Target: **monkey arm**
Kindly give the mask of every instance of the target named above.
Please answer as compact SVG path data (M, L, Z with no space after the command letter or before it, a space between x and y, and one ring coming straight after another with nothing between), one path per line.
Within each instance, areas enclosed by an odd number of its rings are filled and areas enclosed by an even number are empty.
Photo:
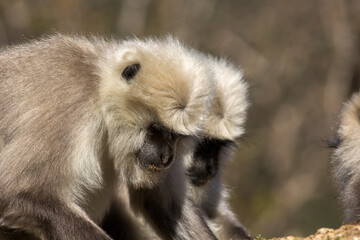
M241 239L252 239L246 229L237 218L233 212L228 204L227 199L228 194L226 190L223 186L221 179L221 174L217 174L214 179L210 181L204 186L197 187L190 185L188 194L190 194L190 198L194 199L198 206L200 206L203 212L210 227L214 232L216 236L220 239L232 239L236 240Z
M222 199L219 205L218 209L218 213L214 219L211 219L212 222L219 225L221 227L216 231L216 235L220 238L218 239L231 239L235 240L246 239L251 239L250 235L249 234L245 228L239 221L229 207L227 203L224 199Z
M48 197L44 198L30 194L23 194L13 199L5 205L0 216L0 226L12 229L21 229L43 240L87 240L91 239L96 240L111 240L111 238L106 235L104 231L88 218L84 212L78 207L72 207L55 200ZM10 234L8 239L13 239Z
M157 233L164 239L176 239L180 240L189 239L217 239L208 227L205 221L201 215L201 212L190 199L186 197L183 199L177 199L172 196L167 196L163 194L157 189L130 189L130 200L133 208L140 212Z
M18 239L25 240L39 240L39 238L36 238L29 234L21 231L16 230L12 230L4 228L0 228L0 239L3 240L20 240Z
M138 220L133 214L129 206L128 201L128 195L124 196L120 193L113 202L109 211L105 216L101 224L102 229L110 236L115 240L132 240L149 239L153 239L148 237L148 235L144 228L141 224ZM122 201L126 198L127 201ZM123 193L124 191L120 192Z

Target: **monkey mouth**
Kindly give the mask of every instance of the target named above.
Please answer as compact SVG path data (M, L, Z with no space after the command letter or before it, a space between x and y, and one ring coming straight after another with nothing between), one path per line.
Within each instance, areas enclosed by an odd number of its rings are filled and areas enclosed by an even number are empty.
M163 171L171 166L174 159L174 156L172 155L169 157L160 157L161 160L159 165L151 164L145 164L146 171L147 170L151 172L156 173Z
M158 173L162 171L163 171L171 166L174 160L174 156L172 153L170 156L162 155L158 158L143 158L139 156L139 153L137 153L135 157L135 161L137 166L141 168L144 171L146 171L154 173Z
M189 180L192 185L197 186L199 187L204 185L208 182L210 178L209 177L196 175L186 174L188 176Z
M147 168L148 171L155 173L162 172L160 171L164 170L164 167L160 167L153 165L148 165Z
M169 160L169 161L157 163L145 163L140 160L137 160L137 165L144 171L146 171L154 173L158 173L163 171L171 166L172 161Z

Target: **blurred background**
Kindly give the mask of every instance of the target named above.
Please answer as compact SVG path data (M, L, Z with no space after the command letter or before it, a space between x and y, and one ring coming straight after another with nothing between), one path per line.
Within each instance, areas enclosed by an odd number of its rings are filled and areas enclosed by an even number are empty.
M330 174L329 152L323 140L331 138L337 115L343 102L360 86L359 34L360 30L360 1L352 0L347 1L259 0L118 0L0 0L0 46L21 42L54 32L93 34L120 38L128 36L162 36L170 32L189 45L217 56L226 56L244 69L246 79L251 84L250 94L251 106L246 127L247 133L243 141L239 143L239 152L223 174L232 192L230 201L234 210L254 236L274 237L292 234L302 236L312 233L319 227L338 227L341 223L341 211Z

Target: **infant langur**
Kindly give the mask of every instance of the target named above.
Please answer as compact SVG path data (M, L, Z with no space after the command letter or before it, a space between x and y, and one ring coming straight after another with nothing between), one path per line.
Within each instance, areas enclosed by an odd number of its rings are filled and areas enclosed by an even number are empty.
M0 160L0 227L28 233L40 239L72 240L111 239L97 224L101 222L112 200L117 181L128 186L129 190L149 189L157 185L166 173L176 156L176 143L180 135L197 135L208 113L211 100L212 83L206 67L193 56L193 52L171 38L162 41L152 40L130 40L121 42L57 35L37 41L4 49L0 55L0 135L1 139ZM173 205L179 219L186 219L182 224L182 232L190 231L201 239L215 239L192 202L188 202L186 211L179 211L177 203ZM154 223L169 236L178 236L177 229L167 229L165 221ZM157 209L159 216L164 213L162 205L150 200L146 202L147 209ZM126 223L118 228L127 231Z
M145 199L160 199L169 212L173 212L171 206L173 202L185 203L192 200L201 211L213 232L221 239L240 239L249 238L249 234L230 209L226 201L226 192L221 181L221 171L224 163L232 156L234 141L242 135L244 131L243 126L248 105L247 98L247 85L244 81L241 71L224 60L217 60L210 57L202 57L202 59L213 73L216 81L216 95L212 105L210 113L206 121L206 129L200 136L183 138L179 141L177 158L171 167L165 181L159 184L156 189L154 188L146 192L150 196ZM131 211L134 200L129 194L130 200L123 197L127 189L123 187L118 190L118 202L124 203L119 207L129 206L125 209L116 209L110 212L108 217L103 226L116 239L158 239L147 223L153 218L152 222L167 220L170 227L176 223L169 219L158 219L156 212L144 219ZM122 235L117 232L116 222L136 222L128 231L134 233L129 236ZM167 239L160 230L155 228L156 233L162 238ZM181 239L192 239L188 233L184 233ZM184 232L180 226L178 232ZM183 194L188 195L185 199Z
M335 134L335 139L330 143L330 147L334 148L332 156L333 174L337 183L341 200L345 211L345 222L348 223L353 222L360 219L360 114L360 94L358 93L353 95L349 101L345 103L339 116L338 123Z
M197 141L192 158L186 159L186 174L188 178L188 195L200 208L203 212L210 227L219 239L239 239L250 238L250 236L231 210L226 200L227 194L221 180L221 173L225 162L231 158L234 151L235 141L243 135L244 131L243 125L245 120L248 105L247 94L247 84L244 82L241 70L222 59L219 60L209 57L207 63L213 71L216 82L216 95L209 115L206 124L204 137Z

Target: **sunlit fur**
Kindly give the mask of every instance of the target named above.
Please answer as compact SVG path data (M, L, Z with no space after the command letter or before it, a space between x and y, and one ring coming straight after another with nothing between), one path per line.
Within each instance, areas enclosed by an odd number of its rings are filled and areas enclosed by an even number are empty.
M345 221L350 222L357 221L360 217L360 123L359 119L360 107L360 94L358 93L353 95L349 101L345 103L339 116L337 128L335 134L335 139L331 146L334 150L332 156L333 174L337 183L340 195L340 199L344 207L345 213Z
M213 88L212 79L204 65L193 57L192 52L174 39L170 38L159 40L150 39L146 40L106 41L101 39L65 36L58 34L41 40L4 49L0 55L0 136L2 144L0 155L0 226L26 230L44 239L52 237L59 239L109 239L93 222L100 222L110 202L117 179L135 188L155 186L165 171L155 173L141 169L135 163L136 154L145 142L146 128L152 123L159 123L175 132L186 135L196 135L202 128L210 105ZM129 82L122 78L121 73L125 67L135 63L141 64L141 68L134 78ZM49 226L41 224L39 219L46 221Z
M225 60L226 59L215 59L209 58L209 66L213 71L216 82L216 95L207 120L205 130L206 134L216 138L234 141L244 133L244 128L243 126L246 119L246 114L248 106L247 93L248 86L243 79L243 74L241 70Z
M222 164L231 158L234 152L232 148L224 147L220 150L219 155L220 160L219 173L205 185L200 187L196 187L190 184L185 176L186 168L190 167L193 160L197 141L202 138L214 138L233 141L240 137L244 132L244 124L248 106L247 93L248 85L243 79L243 75L240 69L234 66L223 59L218 60L207 56L201 56L201 61L205 63L214 75L216 88L214 100L209 115L206 120L205 130L198 135L193 137L188 137L181 140L178 146L177 164L174 163L165 178L166 180L158 186L160 190L155 193L158 199L162 201L165 209L171 209L171 205L172 201L182 202L183 210L187 208L186 202L191 199L202 212L211 230L221 239L239 239L248 237L246 230L238 220L229 207L227 201L228 193L224 188L221 179L221 174ZM162 238L162 231L156 230L157 235L151 227L156 220L156 216L151 216L145 219L136 211L129 214L141 229L136 230L136 234L141 234L141 239L158 239L160 235ZM183 219L179 223L178 235L176 239L202 239L196 232L192 233L186 227L193 226L189 228L193 230L199 227L197 216L188 214L188 219ZM118 196L121 201L129 202L129 198L123 198L122 189L118 191Z
M153 40L142 41L136 40L126 41L121 43L122 48L117 48L116 44L109 48L101 65L100 75L103 80L100 86L100 95L102 103L102 110L109 137L109 150L111 155L119 159L115 159L115 167L125 182L129 182L133 185L151 185L156 182L157 176L154 177L139 169L134 165L130 165L127 160L121 158L129 159L128 153L132 154L140 148L143 141L145 128L152 122L160 122L167 127L178 133L186 135L196 135L203 126L210 105L213 88L211 81L212 77L204 66L182 45L171 37L161 42ZM123 81L119 81L119 73L127 66L136 63L141 63L141 69L134 79L128 84Z
M209 57L206 62L214 72L214 77L216 81L216 95L209 115L206 124L204 138L210 138L234 141L244 134L244 124L248 105L247 94L248 84L244 81L242 71L238 68L223 59L216 59ZM219 163L217 174L204 185L200 186L196 186L190 183L188 185L188 194L203 211L208 221L210 227L219 239L240 239L248 236L247 232L237 219L229 207L227 201L228 194L223 185L221 179L221 172L223 168L223 164L233 157L234 149L228 146L221 147L218 155ZM190 167L194 158L187 159L187 167Z

